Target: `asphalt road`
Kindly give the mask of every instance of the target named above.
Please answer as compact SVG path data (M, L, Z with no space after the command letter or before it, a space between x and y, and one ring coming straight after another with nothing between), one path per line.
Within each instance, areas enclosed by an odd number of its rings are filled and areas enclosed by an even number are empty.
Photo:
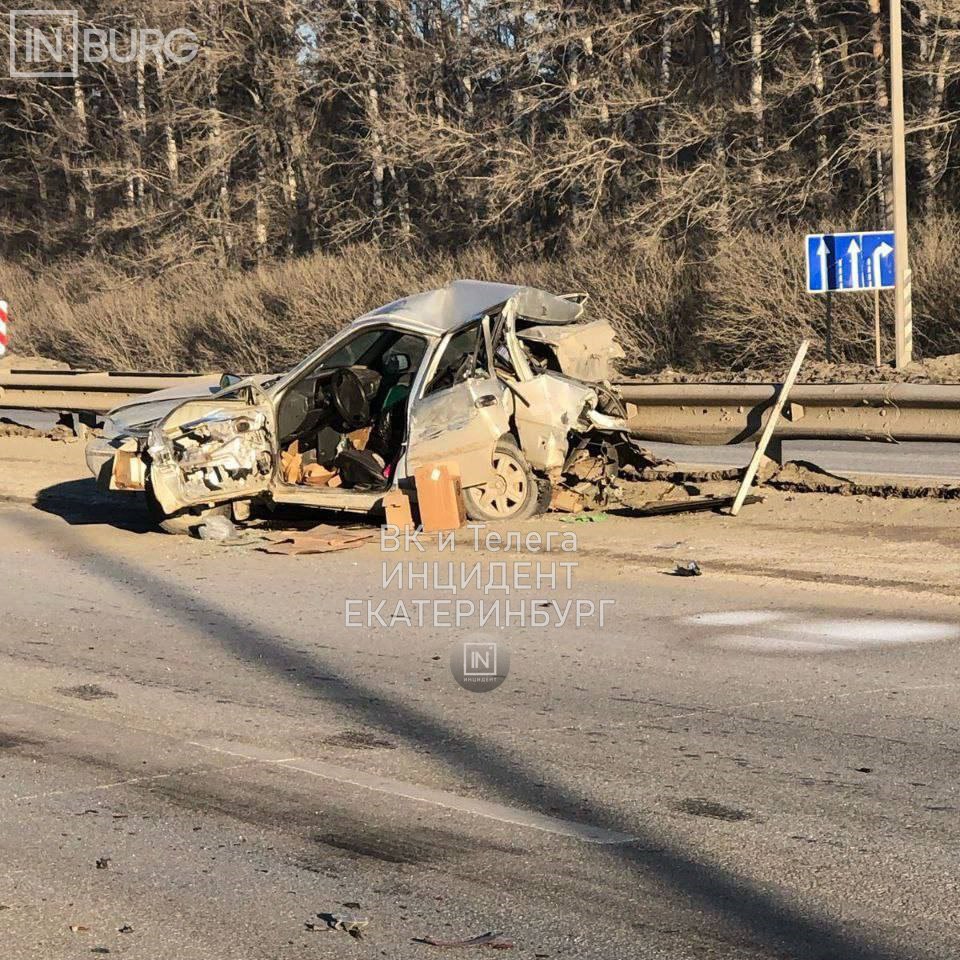
M879 475L892 478L926 478L952 483L960 482L960 445L950 443L908 442L897 444L844 441L783 441L784 460L809 462L838 475L857 474ZM745 467L749 462L755 448L753 443L722 446L697 446L674 444L647 444L660 456L681 463L690 463L721 467Z
M960 949L957 885L960 622L955 598L714 574L694 579L670 578L649 564L581 554L573 585L545 593L552 599L611 599L606 623L539 628L345 627L346 599L397 602L406 592L383 585L385 556L374 544L339 554L291 558L148 533L137 510L0 504L0 922L7 957L74 958L105 952L131 958L433 957L439 949L416 941L500 932L516 940L516 957L659 958L954 958ZM467 693L452 679L448 659L466 633L480 633L510 650L510 676L495 692ZM326 913L369 918L363 941L325 927ZM437 600L450 594L417 586L405 599Z

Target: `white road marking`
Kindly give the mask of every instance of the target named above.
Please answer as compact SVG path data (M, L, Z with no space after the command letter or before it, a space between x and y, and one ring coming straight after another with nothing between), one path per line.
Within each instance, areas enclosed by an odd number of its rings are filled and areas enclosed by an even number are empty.
M785 618L787 614L776 611L752 610L742 611L724 611L699 614L687 617L685 622L711 626L750 626L772 622Z
M167 773L126 779L88 786L67 788L28 795L19 795L6 798L0 798L0 804L7 803L45 799L70 794L109 790L119 787L144 783L149 783L175 777L191 776L210 773L218 773L249 766L251 761L247 760L243 763L219 767L209 767L181 769Z
M800 611L734 610L713 612L684 617L683 623L721 629L710 634L707 641L718 647L761 652L837 652L885 646L953 640L960 637L960 626L945 622L888 618L817 618ZM768 625L767 629L747 633L743 628L763 628ZM723 627L740 629L724 633Z
M864 618L860 619L843 619L817 620L807 623L781 625L780 629L813 637L821 637L828 641L854 645L873 644L930 642L957 638L960 633L960 629L955 625L943 622Z
M609 845L633 842L637 837L591 825L566 820L498 803L463 796L450 792L381 776L315 759L291 758L259 748L227 742L192 741L191 745L218 752L274 765L329 780L481 817L592 843Z

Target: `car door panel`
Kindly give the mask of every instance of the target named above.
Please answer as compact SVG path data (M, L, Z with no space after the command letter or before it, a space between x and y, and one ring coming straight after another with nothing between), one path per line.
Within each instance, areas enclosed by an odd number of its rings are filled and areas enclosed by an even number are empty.
M509 416L505 386L495 377L471 379L421 399L414 406L411 414L407 465L408 473L412 475L418 467L437 462L455 462L458 466L463 487L482 485L493 478L492 458L495 446L500 437L509 432Z

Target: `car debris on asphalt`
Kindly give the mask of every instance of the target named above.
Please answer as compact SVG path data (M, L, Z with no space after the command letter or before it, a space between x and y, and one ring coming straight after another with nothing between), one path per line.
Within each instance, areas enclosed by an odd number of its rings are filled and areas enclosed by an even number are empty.
M446 940L429 937L417 938L414 942L441 948L484 948L502 950L506 950L515 948L515 942L499 933L489 932L475 937L457 940Z
M200 540L217 541L230 541L236 539L238 535L237 528L230 519L224 516L213 515L198 527L198 536Z
M609 515L602 511L593 511L567 516L559 517L560 522L567 523L596 523L604 521L608 519Z
M621 516L634 517L650 517L667 515L679 513L717 511L732 508L735 498L732 496L716 496L709 495L675 500L654 501L638 505L626 506L616 509L616 513ZM751 495L744 500L745 504L761 503L765 499L761 496Z
M369 918L361 917L350 914L341 914L321 913L316 916L324 923L329 930L336 930L345 932L355 939L359 940L363 939L363 931L370 923ZM307 929L316 929L316 925L310 922L306 924Z
M683 577L698 577L702 575L702 570L696 560L690 560L682 563L678 563L673 573L674 576Z
M306 531L283 533L267 533L261 538L266 541L256 548L264 553L294 556L326 553L356 548L374 539L379 531L374 529L343 528L328 524L323 524Z

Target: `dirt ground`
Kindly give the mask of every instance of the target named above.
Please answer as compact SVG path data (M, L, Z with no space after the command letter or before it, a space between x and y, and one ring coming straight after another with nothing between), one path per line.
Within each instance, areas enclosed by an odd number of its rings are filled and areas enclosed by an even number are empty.
M0 358L0 370L12 369L29 370L59 370L70 369L66 363L41 357L25 356L10 353Z
M798 383L888 383L944 384L960 382L960 353L913 362L902 370L897 370L890 366L876 367L865 364L806 361L803 365ZM781 381L786 370L754 369L697 373L667 368L654 374L638 375L627 372L626 377L637 382L656 383L766 383Z
M736 519L719 512L652 517L633 517L610 510L596 523L552 513L522 526L531 530L576 530L582 555L599 564L672 574L678 564L696 559L705 575L777 579L815 584L819 590L835 586L858 586L907 595L928 592L960 601L956 572L960 567L960 500L869 496L862 493L801 492L764 486L755 490L764 500L746 507ZM141 524L147 529L146 512L138 495L99 495L83 461L83 444L32 437L0 437L0 500L37 504L43 510L71 517L71 522L106 525ZM693 491L724 496L736 488L731 479L684 484L663 480L627 486L627 504L690 496ZM195 549L204 553L226 549L195 540ZM316 513L317 523L338 518ZM466 529L460 536L471 542L474 533ZM166 535L148 532L146 542ZM786 467L786 477L798 468ZM291 562L311 562L307 556Z

